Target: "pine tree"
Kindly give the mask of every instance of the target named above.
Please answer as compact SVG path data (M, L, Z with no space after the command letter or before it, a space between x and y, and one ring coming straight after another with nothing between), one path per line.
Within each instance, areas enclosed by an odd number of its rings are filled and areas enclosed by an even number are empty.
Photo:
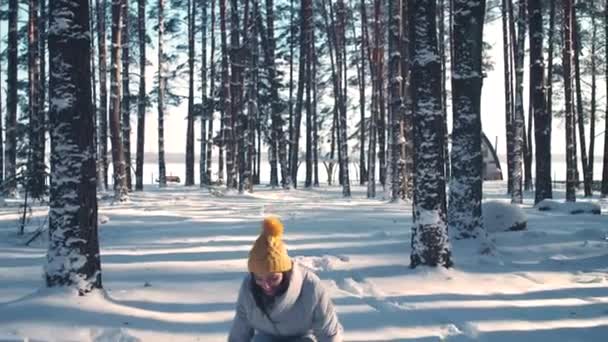
M440 59L438 55L436 26L435 22L436 0L413 0L410 21L414 31L411 44L412 58L412 89L414 101L414 142L415 150L414 159L415 167L414 190L414 225L412 229L412 237L411 268L421 265L450 267L452 263L451 258L451 249L447 232L444 171L443 150L443 136L437 132L443 132L443 120L441 110L441 80Z
M336 40L336 57L338 73L338 84L344 83L344 88L339 91L340 97L339 124L338 129L340 149L340 162L341 178L343 189L343 197L351 197L349 170L349 165L347 137L347 121L346 98L347 94L346 55L346 39L345 35L346 21L346 9L343 0L338 0L337 5L337 12L338 24L336 30L337 39ZM310 18L312 18L312 1L310 7ZM312 24L310 24L308 29L312 30ZM311 32L308 37L312 37ZM312 38L308 38L310 39L312 44Z
M525 23L525 1L519 1L519 12L517 20L517 42L513 45L515 54L515 110L512 118L513 128L513 176L511 198L511 202L519 204L523 203L522 182L522 167L524 148L524 134L525 128L523 104L523 83L524 61ZM512 15L512 0L509 0L509 6L510 18Z
M211 148L209 145L207 133L207 121L211 127L212 126L213 116L213 108L210 104L210 99L212 99L214 95L207 97L207 33L208 17L207 12L208 4L208 0L201 0L201 76L201 93L202 115L200 119L200 146L199 169L200 186L202 187L210 184L210 178L207 174L207 148ZM195 17L196 12L194 11L193 16ZM214 80L212 78L211 83L213 84ZM213 53L210 58L213 59Z
M575 118L572 106L572 81L571 76L572 54L573 50L572 46L573 12L573 0L563 0L564 21L563 23L564 41L563 60L565 95L566 156L567 169L566 184L566 200L573 202L576 200L576 178L575 125Z
M127 190L132 191L131 164L131 121L131 106L130 101L131 97L130 90L130 62L129 35L131 27L130 26L130 0L123 0L122 11L123 22L122 25L122 41L124 42L122 45L122 91L121 102L122 122L121 126L122 130L122 142L124 151L125 169L125 179Z
M211 24L210 28L211 34L210 73L210 83L209 98L205 105L206 110L210 113L208 114L209 120L209 125L206 150L207 156L206 160L207 164L206 169L206 179L210 185L212 181L212 160L214 125L214 115L216 108L216 90L215 85L216 81L215 77L216 73L215 54L215 35L216 21L215 0L211 0Z
M402 132L403 137L401 151L403 161L401 167L402 181L402 199L413 199L414 160L413 129L413 107L410 70L411 62L410 58L411 54L410 44L413 32L410 25L410 16L411 0L402 0L402 18L403 26L402 55L402 68L403 88L402 93L404 97L402 112Z
M360 121L359 125L360 127L360 135L359 148L360 152L359 157L359 163L360 185L364 185L367 180L367 172L365 162L365 136L366 128L365 111L366 97L365 93L366 85L365 69L367 60L366 51L367 50L365 33L367 22L365 6L365 0L360 0L361 24L360 47L360 64L358 70L359 97Z
M185 158L186 172L185 186L190 186L194 185L194 51L195 47L194 36L194 25L193 0L187 0L188 42L188 105L187 122L186 145L186 154Z
M512 195L513 189L513 170L514 150L513 115L512 72L511 43L512 44L509 33L510 22L508 14L508 0L502 0L502 27L503 39L504 79L505 101L505 117L506 135L507 161L508 193Z
M453 32L454 54L452 74L452 100L453 120L451 157L452 175L450 183L448 218L449 226L455 236L462 239L475 238L485 239L486 233L484 229L481 215L482 185L482 166L483 160L481 148L481 111L480 107L482 82L482 67L483 31L485 11L485 0L454 0Z
M5 145L4 140L2 134L0 134L0 185L3 184L5 179L4 174L4 153ZM3 107L2 96L0 96L0 132L4 131L3 130L3 126L2 119ZM2 65L0 62L0 86L2 83ZM0 197L4 196L4 192L0 190ZM1 39L0 42L0 51L2 50L1 45ZM2 32L0 28L0 36L2 36Z
M143 191L143 176L144 154L145 135L146 101L146 44L146 16L145 12L146 8L146 0L138 0L138 35L139 57L139 88L138 99L137 134L136 170L136 183L135 190Z
M604 145L603 162L602 174L601 193L602 197L608 197L608 115L605 115ZM605 7L604 10L605 14L605 46L608 46L608 0L604 3ZM608 49L605 49L605 64L606 86L606 90L608 93ZM608 101L606 101L606 113L608 113Z
M6 127L5 166L6 176L3 185L3 189L6 196L11 197L16 197L16 175L17 133L17 105L18 101L17 94L18 40L17 30L18 0L8 0L9 7L8 16L8 44L7 49L8 53L7 66L7 102Z
M400 48L402 29L401 16L402 7L401 0L389 0L388 10L389 22L389 48L388 46L389 60L388 72L389 80L389 96L390 138L389 144L390 162L390 171L391 179L390 200L396 202L399 198L400 184L399 179L400 139L401 141L400 128L402 105L402 92L401 53Z
M222 65L222 97L223 101L222 116L222 136L221 147L225 148L226 152L226 167L228 175L227 180L227 186L232 188L232 169L234 166L234 152L233 124L231 100L232 97L230 84L229 55L227 43L227 33L226 24L227 20L226 7L226 0L220 0L219 4L220 8L220 31L221 35ZM223 152L220 148L220 180L223 180Z
M596 121L596 86L597 88L596 75L597 70L596 63L596 55L597 51L596 47L597 31L597 27L595 19L597 11L594 0L590 0L591 14L591 24L592 28L591 47L591 53L590 57L591 61L591 77L590 124L590 136L588 166L586 177L590 183L593 183L594 171L594 158L596 127L595 129Z
M110 92L110 114L109 119L111 136L112 152L113 173L115 200L120 201L126 200L127 189L126 186L126 178L124 154L124 147L122 142L121 129L121 74L122 35L123 13L123 0L112 0L112 40L110 78L111 79Z
M98 135L99 143L98 142L99 155L101 159L101 164L99 168L98 187L104 191L108 189L108 170L109 168L107 154L108 156L108 146L107 142L108 126L107 69L106 25L106 0L96 0L97 16L97 29L99 61L98 65L99 69L99 80L100 96L98 129L99 131Z
M530 85L533 94L532 101L532 114L534 118L535 141L536 151L535 198L535 204L545 199L552 198L551 167L551 114L545 107L545 103L546 99L545 95L543 41L543 21L542 17L541 4L539 0L528 0L528 5L530 33L529 37L530 51L530 60L533 61L530 77Z
M77 289L81 295L102 287L100 258L97 231L97 205L95 177L96 167L94 145L94 113L92 109L91 88L89 9L88 0L59 0L50 2L49 31L48 40L50 60L55 69L50 75L50 96L51 104L49 112L51 139L51 181L49 223L49 244L45 274L47 287L68 286Z
M166 187L166 170L164 144L164 121L166 81L164 62L164 30L165 26L164 9L165 5L163 0L158 0L158 76L158 99L157 103L158 115L158 145L159 187Z

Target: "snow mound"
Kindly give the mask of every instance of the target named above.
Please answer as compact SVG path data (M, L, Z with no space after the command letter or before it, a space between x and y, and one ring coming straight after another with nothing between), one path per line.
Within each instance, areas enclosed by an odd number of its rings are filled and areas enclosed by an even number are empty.
M109 222L110 220L110 218L108 216L104 215L99 215L99 216L98 220L99 224L105 224Z
M316 272L332 271L337 268L340 263L349 261L349 258L342 256L325 255L321 257L313 256L298 256L294 257L295 261L304 266Z
M599 215L601 214L601 207L599 204L590 202L561 202L549 199L545 199L538 203L535 207L540 211L555 211L574 215L575 214L583 214L583 213Z
M522 209L518 206L502 202L491 201L482 203L482 209L484 226L488 232L492 233L496 232L525 230L527 226L527 218Z
M91 341L94 342L138 342L141 341L137 338L128 334L126 329L120 328L110 328L112 329L93 330L91 333Z

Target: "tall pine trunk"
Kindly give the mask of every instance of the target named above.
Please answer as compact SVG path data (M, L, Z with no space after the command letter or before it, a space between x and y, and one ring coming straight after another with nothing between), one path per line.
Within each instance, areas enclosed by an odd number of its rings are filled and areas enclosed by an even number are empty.
M336 59L339 71L338 75L339 84L343 84L344 88L340 90L340 98L339 122L338 130L340 147L340 168L342 172L343 197L351 197L349 170L347 122L346 93L347 89L346 58L346 8L343 0L338 0L337 5L337 13L338 24L336 30L337 39L336 40ZM312 21L310 18L310 23L307 28L312 32ZM312 2L309 9L310 17L312 19ZM312 34L310 33L309 38L312 42Z
M482 85L482 42L485 11L485 0L455 0L454 5L453 30L454 56L452 74L452 102L453 120L451 157L452 175L450 183L448 219L450 229L457 238L468 239L486 238L486 232L483 227L481 202L482 198L482 183L483 179L482 168L483 159L481 147L482 139L480 108Z
M403 160L401 165L402 169L402 199L413 199L414 158L413 131L413 103L411 86L411 75L410 71L411 67L411 51L410 47L413 31L410 25L411 15L410 17L411 0L402 0L403 9L402 10L403 33L402 48L402 65L403 89L402 93L404 97L402 112L402 132L403 137L402 142L401 152Z
M233 127L231 111L231 96L230 77L228 53L226 24L227 20L226 7L226 0L220 0L220 28L221 36L222 64L222 97L223 101L222 126L222 146L226 151L226 168L228 173L227 184L228 188L232 186L232 169L234 166L234 160ZM220 149L220 179L223 179L223 155Z
M130 51L129 47L130 17L130 0L123 0L123 14L122 37L123 42L122 47L122 85L122 139L124 150L126 184L128 191L132 190L132 181L131 172L132 168L131 159L131 112L130 75Z
M411 47L412 55L412 88L414 103L414 144L415 148L414 161L415 165L414 192L414 222L411 241L412 246L410 267L414 268L420 265L450 267L452 263L451 258L451 249L448 236L446 218L446 206L443 153L443 136L437 132L443 132L443 119L441 109L441 79L440 60L437 47L437 34L435 22L436 6L435 0L426 1L414 0L411 13L411 25L415 28Z
M602 197L608 196L608 115L606 115L604 119L605 124L604 137L604 143L602 175L601 193ZM605 46L608 46L608 0L606 0L604 5L605 5L604 12L605 10ZM605 49L605 66L606 90L608 94L608 49ZM608 113L608 101L606 101L606 113Z
M445 173L446 181L449 181L451 177L451 172L449 148L449 134L448 127L447 104L447 91L446 86L447 80L447 65L445 47L445 4L444 0L439 0L437 8L438 16L437 15L438 35L438 43L439 53L441 60L441 82L442 104L442 111L444 118L444 147L445 169ZM452 27L451 22L449 27ZM453 0L447 0L451 2ZM453 6L453 3L449 4Z
M186 144L186 154L185 158L186 172L185 185L190 186L194 185L194 50L195 46L194 39L194 25L193 0L188 0L187 5L188 37L188 106L187 121Z
M317 51L314 43L312 47L313 51L312 81L313 87L313 110L313 151L313 187L320 187L319 180L319 155L319 135L318 131L319 127L318 113L317 84L317 66L318 64Z
M530 59L533 63L531 68L530 81L530 86L532 89L532 112L529 114L534 116L535 149L536 155L535 192L535 204L545 199L552 198L551 165L551 114L544 105L546 100L545 93L544 68L543 43L543 24L541 3L537 0L528 0L529 26L529 31Z
M512 42L510 38L509 31L510 23L508 13L508 0L502 0L502 22L503 42L504 76L505 104L505 119L506 133L507 163L508 193L511 194L513 189L513 169L514 149L513 121L512 82L512 70L511 47Z
M515 60L515 111L512 119L513 125L514 144L513 149L513 176L511 198L511 203L523 204L522 181L523 162L525 125L523 101L523 85L524 61L525 25L525 1L519 1L519 12L517 22L517 42L514 46L514 50L516 55ZM512 12L512 0L509 0L510 12Z
M306 122L306 169L305 187L308 188L312 187L313 175L313 144L312 99L312 77L313 79L312 70L313 58L312 54L313 50L313 25L312 22L307 25L308 29L306 32L306 47L307 45L306 54L307 54L306 59L307 60L305 68L306 71L305 78L306 93L305 98ZM308 19L312 20L312 14Z
M31 197L40 199L44 195L45 189L45 165L44 161L45 153L45 147L44 112L40 107L40 68L39 43L39 19L38 15L39 5L38 0L30 0L29 5L28 36L28 76L29 126L30 144L27 187Z
M242 111L242 79L243 61L245 60L241 54L239 24L239 1L235 0L231 0L230 13L230 78L231 105L229 114L231 117L231 133L228 139L228 144L231 148L230 153L226 152L227 180L227 188L237 189L238 178L237 175L239 168L237 164L237 158L240 153L238 143L240 136L243 132L239 131L237 127Z
M366 125L365 114L366 99L365 90L366 85L365 68L367 60L366 51L365 26L367 22L365 6L366 6L365 0L361 0L360 4L361 20L360 52L359 81L359 91L360 121L359 125L360 133L360 140L359 145L360 147L359 162L360 185L364 185L367 180L367 174L365 162L365 134L367 129Z
M164 72L164 30L165 26L164 11L164 0L158 0L158 102L157 106L158 112L158 145L159 187L166 187L166 170L164 144L164 114L165 106L164 101L166 80L166 76Z
M596 79L596 74L597 70L596 63L596 52L597 26L595 20L596 13L595 0L590 0L590 6L592 11L591 14L592 31L591 50L591 98L590 102L591 107L590 112L590 133L589 137L590 141L589 143L588 172L587 178L591 184L594 180L594 162L595 140L595 135L596 127L595 129L596 113L596 88L597 84Z
M146 6L146 0L138 0L138 35L139 57L139 86L138 103L137 136L136 169L135 173L136 179L136 183L135 190L142 191L143 189L143 173L144 157L145 135L146 101L146 44L146 18L145 14Z
M99 92L100 100L98 110L99 108L99 130L98 137L99 141L98 145L100 162L98 181L98 187L104 191L108 189L108 173L109 165L107 155L108 157L108 114L107 59L106 34L106 0L96 0L97 14L97 30L99 62L98 61L99 73Z
M591 184L592 180L588 178L590 175L589 170L590 164L588 163L584 123L585 118L583 106L582 91L581 81L580 60L579 56L581 52L580 39L580 31L576 11L576 6L572 6L572 22L573 24L572 33L575 74L574 73L576 90L576 102L575 121L578 126L578 133L580 144L580 151L584 184L584 193L585 197L590 197L592 194Z
M400 185L399 178L400 140L401 140L400 127L402 104L402 89L401 56L400 43L401 45L402 25L401 21L402 15L402 7L401 0L389 0L388 10L389 24L389 44L388 48L389 58L388 74L389 78L389 98L390 136L391 138L389 147L390 157L390 171L391 179L390 200L395 203L399 198Z
M211 34L210 73L210 86L208 103L206 104L206 108L209 112L209 127L208 132L206 154L207 152L206 163L207 161L206 170L206 177L209 184L212 184L212 158L214 126L214 115L216 108L216 97L215 82L216 84L215 75L216 71L215 56L215 37L216 21L215 0L211 0L211 24L210 28Z
M5 161L4 155L5 147L5 142L1 133L0 134L0 184L3 184L5 179L4 169ZM0 132L4 131L3 130L3 124L2 119L3 107L2 96L0 96ZM2 83L2 65L0 62L0 86ZM4 197L4 192L0 190L0 197ZM2 50L1 45L2 41L0 39L0 51ZM2 31L0 28L0 36L2 36Z
M102 287L101 269L98 236L95 153L94 148L94 113L92 109L91 88L91 56L88 0L50 1L50 7L48 44L50 64L58 67L50 75L50 100L52 104L49 111L51 139L51 182L49 220L49 243L45 273L46 283L48 287L67 286L76 289L81 295Z
M573 50L572 45L573 27L573 0L563 0L564 22L563 21L564 35L563 66L564 72L565 102L566 150L566 162L567 166L566 185L566 200L573 202L576 200L576 159L575 117L572 106L572 56Z
M291 160L290 164L291 178L294 188L297 188L297 178L299 159L299 145L304 91L305 83L305 68L307 61L307 56L306 49L308 48L306 35L308 31L307 25L312 24L312 0L303 0L301 3L300 46L298 84L296 99L296 103L294 111L293 133L291 147Z
M11 197L16 197L16 175L17 125L17 93L18 43L17 25L18 9L18 0L9 0L8 23L8 44L7 49L8 53L7 66L7 89L6 142L5 159L6 175L3 187L6 196Z
M371 60L370 66L371 70L372 88L371 114L369 128L368 166L368 174L367 197L370 198L375 198L376 194L376 151L377 129L378 107L379 89L378 74L382 72L379 67L378 59L382 57L379 51L380 39L379 35L380 29L378 19L380 15L380 1L374 1L374 44L372 52L369 56ZM365 18L365 5L362 8L362 18ZM365 38L368 39L367 30L365 26ZM364 25L368 24L364 21Z
M209 99L207 96L207 30L208 18L207 14L208 2L207 0L202 0L201 3L201 82L201 94L202 116L200 119L200 144L199 167L200 186L202 187L210 184L207 175L207 150L208 146L207 127L207 121L211 125L213 118L213 107L209 107ZM196 11L193 9L193 17L196 18ZM214 83L212 79L210 83Z

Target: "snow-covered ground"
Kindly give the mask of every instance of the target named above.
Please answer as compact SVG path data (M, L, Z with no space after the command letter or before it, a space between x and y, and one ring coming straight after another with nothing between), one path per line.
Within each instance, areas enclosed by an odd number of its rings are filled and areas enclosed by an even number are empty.
M528 194L522 209L528 221L526 231L491 233L497 251L492 255L477 256L475 247L465 242L453 242L455 268L449 269L409 268L411 207L408 203L389 204L383 201L365 199L365 188L354 187L353 200L342 200L340 187L325 187L320 189L283 191L260 187L252 194L241 195L229 193L219 197L201 189L177 186L133 194L129 203L115 205L103 200L100 204L100 234L104 291L83 298L65 291L44 289L42 266L45 260L45 242L37 239L30 247L23 247L24 238L16 236L17 204L7 201L7 207L0 208L0 341L44 340L101 341L225 341L232 317L237 291L246 269L247 252L259 231L260 218L267 214L278 214L283 218L290 255L319 274L332 295L349 341L606 341L608 333L608 203L595 199L602 207L602 215L570 215L562 211L540 211L532 207L532 194ZM485 183L484 198L489 201L508 202L502 183ZM44 221L44 210L34 210L28 229L33 230Z

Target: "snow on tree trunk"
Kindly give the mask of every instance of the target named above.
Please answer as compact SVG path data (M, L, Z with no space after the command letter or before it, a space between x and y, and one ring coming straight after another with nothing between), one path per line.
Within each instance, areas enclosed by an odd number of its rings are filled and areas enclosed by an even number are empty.
M158 145L159 187L166 187L166 171L165 162L164 139L164 98L166 81L166 77L164 71L164 24L165 26L164 17L164 0L158 0L158 101L157 105L158 113Z
M529 38L530 42L530 60L533 61L530 78L530 85L532 88L532 105L534 120L535 144L536 149L535 200L535 205L544 199L552 198L551 167L551 113L546 110L545 105L545 91L544 68L543 43L543 23L540 2L536 0L528 0L528 5L530 32Z
M186 169L185 186L190 186L194 185L194 50L195 46L194 37L194 24L193 1L189 0L187 1L188 51L188 103L186 141L186 148L185 163Z
M411 27L415 28L412 41L412 90L414 101L414 142L415 150L414 159L415 167L414 190L414 225L412 229L412 237L411 268L421 265L451 267L451 250L447 230L445 206L445 188L443 151L443 116L441 111L440 64L437 48L437 36L435 20L436 6L435 0L426 1L414 0L411 13Z
M401 142L402 146L402 177L402 199L413 199L413 179L414 171L413 148L413 106L411 93L410 52L410 43L413 32L410 28L410 0L402 0L402 18L403 28L402 51L402 81L403 89L402 93L404 98L402 112L402 130L403 138Z
M122 143L121 128L121 71L122 31L123 14L122 7L123 0L113 0L112 5L112 39L110 80L111 78L110 95L110 126L112 150L113 173L115 200L120 201L126 200L127 192L124 153L124 148Z
M358 71L359 75L359 96L360 118L360 122L359 127L360 131L359 152L359 163L360 185L364 185L367 180L367 172L365 162L365 139L366 127L365 112L366 98L365 93L366 83L365 70L367 57L366 52L367 44L365 34L365 25L367 25L367 21L365 7L365 0L360 0L361 24L360 47L360 66Z
M129 36L130 28L129 20L130 10L129 0L123 0L122 10L123 12L123 23L121 27L122 33L122 41L125 42L122 46L122 65L123 69L122 74L122 130L122 141L124 150L125 168L125 180L127 189L132 191L131 166L131 126L130 119L131 107L130 100L131 96L130 91L130 71L129 73L130 63Z
M590 119L589 117L590 125L590 131L589 138L590 136L589 149L588 166L586 178L587 178L591 186L593 182L594 172L595 135L596 130L595 126L596 122L596 88L597 84L596 79L596 74L597 70L596 65L596 55L597 51L596 47L597 31L597 27L595 19L598 10L595 5L595 0L590 0L590 7L592 11L590 15L591 17L592 32L591 43L591 53L590 57L591 61L591 80Z
M523 178L522 169L524 141L524 129L525 127L523 107L523 84L524 62L525 23L525 1L519 2L519 12L517 22L517 41L514 46L514 50L516 54L515 61L515 111L512 119L513 125L513 174L511 198L511 202L518 204L523 203L522 182ZM512 0L509 0L510 10L510 14L512 11Z
M94 113L92 109L90 52L89 7L87 0L58 0L50 2L49 31L48 39L50 66L50 108L49 112L51 139L51 181L49 223L49 245L45 270L46 283L48 287L63 286L73 287L83 294L102 287L97 227L96 166L94 144Z
M4 153L5 144L2 134L0 134L0 184L3 184L5 179L4 174L4 166L5 162ZM3 124L2 120L3 106L2 98L0 95L0 132L4 131L3 130ZM0 63L0 84L2 84L2 66ZM0 191L0 198L4 197L4 192ZM0 36L2 36L2 32L0 28ZM1 46L1 40L0 43L0 50L2 49Z
M27 184L28 190L33 198L42 198L45 192L45 165L44 161L45 151L45 135L44 124L45 120L43 108L40 107L40 86L41 82L40 75L39 34L38 11L39 7L38 0L30 0L29 5L28 36L28 69L29 132L30 138L29 142L30 146Z
M388 10L389 23L389 64L388 68L389 86L389 100L390 134L389 148L390 156L390 200L395 203L399 198L400 183L399 178L400 142L401 138L400 131L400 127L402 104L402 93L401 52L400 48L402 29L401 19L403 14L401 13L402 7L401 0L389 0Z
M268 77L270 80L270 94L272 102L270 106L271 114L271 129L269 142L269 161L271 170L270 181L270 185L274 187L279 185L278 174L278 158L284 158L280 161L282 176L282 184L286 178L284 171L286 171L286 151L284 135L282 130L283 122L280 113L278 94L278 82L276 74L275 57L274 16L274 5L273 0L266 0L266 32L261 31L262 42L265 62L268 73ZM280 157L278 147L281 146L283 154Z
M99 70L99 84L100 92L99 117L98 137L99 141L98 146L100 162L98 180L98 187L104 191L108 189L108 173L109 165L107 156L108 154L108 117L107 72L107 58L106 35L106 0L96 0L97 14L97 30L99 62L98 64Z
M17 95L18 81L17 77L18 59L18 34L17 30L18 0L9 0L8 3L8 43L7 50L8 54L7 63L7 90L6 139L5 162L6 172L5 183L3 183L3 190L6 196L11 197L16 197L16 175L17 127L17 108L18 100Z
M485 9L485 0L455 0L453 4L454 8L453 27L454 56L452 74L452 99L453 121L451 158L452 176L450 183L448 217L449 226L454 236L459 239L478 238L485 239L486 235L483 225L481 213L482 187L482 168L483 159L481 151L481 115L480 108L482 81L482 43Z
M313 168L314 166L313 175L313 187L319 187L318 157L319 149L319 135L318 130L319 122L318 118L317 81L317 67L318 61L316 53L316 48L313 43L312 47L313 51L312 79L313 89L313 119L312 117L313 123Z
M564 38L563 63L564 73L565 101L566 151L566 162L567 166L566 185L566 200L574 202L576 199L576 162L575 119L572 106L572 80L571 76L572 54L572 39L573 17L572 18L573 5L572 0L563 0L564 20L563 24Z
M138 0L138 35L139 57L139 90L138 99L137 134L136 170L136 183L135 190L143 191L143 175L144 155L145 133L146 101L146 84L145 80L146 68L146 19L145 14L146 4L146 0Z
M313 175L313 139L312 132L313 134L312 111L312 81L313 77L312 73L313 55L312 56L313 48L313 26L312 23L307 25L306 38L306 44L307 46L306 55L307 62L305 67L306 71L305 81L306 91L305 103L306 111L306 170L305 187L308 188L312 187ZM308 19L312 20L312 16Z

